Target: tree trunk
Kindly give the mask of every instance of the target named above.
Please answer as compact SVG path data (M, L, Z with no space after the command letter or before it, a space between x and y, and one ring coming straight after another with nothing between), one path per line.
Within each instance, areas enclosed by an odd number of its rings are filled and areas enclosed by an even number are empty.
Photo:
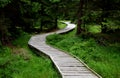
M55 18L55 29L57 29L58 25L57 19L58 21L57 15Z
M55 11L56 9L55 13L55 17L54 21L55 19L55 24L54 25L56 26L54 26L56 30L58 27L58 13L57 15L58 9L58 3L55 3L54 5Z
M44 19L43 21L44 11L44 7L42 3L41 6L41 11L40 12L41 18L40 31L40 32L43 31L43 27L44 23L43 24Z
M83 20L80 18L83 16L83 12L84 0L80 0L78 11L78 16L77 14L78 19L77 26L77 33L75 34L79 35L82 31L81 25L83 24Z

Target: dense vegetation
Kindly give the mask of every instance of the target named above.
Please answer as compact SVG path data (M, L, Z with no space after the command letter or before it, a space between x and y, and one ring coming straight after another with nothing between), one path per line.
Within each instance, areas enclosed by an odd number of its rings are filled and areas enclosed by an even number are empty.
M47 58L44 56L37 56L36 54L32 53L36 51L34 50L29 49L27 45L28 41L31 36L29 34L23 33L20 37L13 41L13 46L8 47L2 46L0 49L0 78L29 78L27 77L32 78L58 78L60 77L55 69L53 69L53 64L49 58Z
M61 20L69 20L76 24L77 24L76 32L70 36L71 35L67 36L69 38L65 38L65 36L57 35L55 35L51 36L50 40L53 40L49 42L49 43L60 47L67 51L69 51L76 55L82 52L83 54L80 55L80 59L86 55L88 57L84 58L83 58L88 64L105 77L107 76L107 74L103 75L104 70L108 73L107 71L111 71L109 67L109 64L113 71L111 72L116 72L116 76L113 77L113 75L109 76L115 78L119 76L119 71L117 71L114 67L119 65L119 63L117 63L119 60L118 55L119 57L119 50L120 34L119 36L120 30L120 0L0 0L0 69L1 77L7 77L9 76L14 77L19 75L15 74L20 72L21 71L28 72L34 70L33 75L37 71L36 76L37 78L37 73L39 73L39 69L35 71L33 66L29 67L31 65L37 64L35 66L39 64L38 62L35 62L31 60L42 61L44 64L43 58L38 59L38 57L31 53L31 51L27 48L26 47L27 41L28 41L31 34L47 32L56 30L60 26L57 26L61 24L60 28L64 28L66 26L58 21ZM101 65L102 69L93 65L95 62L95 58L97 61L99 57L100 59L102 64L98 64L98 63L95 65ZM109 60L110 63L105 62L107 63L108 67L105 67L104 63L106 58L112 60ZM96 54L92 56L88 56L88 52L89 50L92 54ZM44 62L51 67L52 62ZM89 64L87 59L91 60L93 64ZM85 51L83 50L86 46L87 49ZM24 73L22 72L21 73L21 78ZM75 47L71 46L75 43ZM28 68L26 68L25 67L25 65L28 66ZM110 56L107 52L111 53ZM27 35L25 34L21 34L23 33L27 33ZM25 37L25 40L24 38L22 39L21 37ZM93 62L92 59L90 58L94 58ZM67 44L62 44L62 43L66 43ZM114 66L112 67L111 66L112 64ZM66 39L70 38L70 40ZM80 47L84 46L84 48ZM56 42L57 44L53 43ZM27 70L30 69L31 67L31 70ZM74 35L77 34L77 36ZM57 41L60 40L60 42ZM49 70L52 71L52 69ZM107 55L109 56L104 56ZM116 58L115 60L113 59ZM29 62L30 64L28 65ZM16 67L15 69L13 68ZM17 70L20 69L22 70Z
M74 33L75 35L75 29L74 31L64 35L60 35L56 34L50 35L47 37L47 43L66 52L68 52L73 55L81 59L90 67L94 70L104 78L119 78L120 76L120 69L119 71L120 67L119 67L120 65L120 52L119 54L120 50L120 43L112 43L105 41L102 42L104 43L100 43L99 40L95 39L89 35L89 36L84 35L85 33L79 36L75 36ZM97 27L93 27L92 31L91 29L90 31L95 33L96 32L100 32L100 31ZM99 39L100 39L99 35L98 38Z
M94 24L101 25L102 29L102 33L106 33L109 32L111 33L115 31L119 31L120 30L119 27L120 21L119 23L120 17L120 8L119 6L120 0L33 0L1 0L0 3L0 40L2 44L9 44L11 43L11 39L14 39L20 35L21 31L21 30L26 32L33 33L38 33L44 31L50 31L54 29L57 29L58 25L57 27L58 20L63 19L71 20L76 23L77 23L77 32L75 32L79 35L81 33L86 31L86 26L92 24Z

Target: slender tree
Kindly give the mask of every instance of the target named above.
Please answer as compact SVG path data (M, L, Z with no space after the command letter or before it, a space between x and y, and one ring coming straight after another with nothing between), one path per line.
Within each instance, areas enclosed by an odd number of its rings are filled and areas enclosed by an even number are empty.
M45 5L41 4L41 8L40 15L41 15L40 22L41 23L40 26L40 31L43 31L43 24L44 26L43 22L44 10L44 6Z
M78 17L77 26L77 33L76 34L78 35L83 31L81 27L83 23L82 16L83 16L83 12L84 0L80 0L79 5L77 17Z

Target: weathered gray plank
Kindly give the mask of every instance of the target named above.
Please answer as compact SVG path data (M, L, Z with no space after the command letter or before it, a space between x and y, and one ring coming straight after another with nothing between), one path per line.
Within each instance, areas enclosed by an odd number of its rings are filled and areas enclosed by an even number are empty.
M65 76L62 78L99 78L97 77L91 76L87 75L89 76Z

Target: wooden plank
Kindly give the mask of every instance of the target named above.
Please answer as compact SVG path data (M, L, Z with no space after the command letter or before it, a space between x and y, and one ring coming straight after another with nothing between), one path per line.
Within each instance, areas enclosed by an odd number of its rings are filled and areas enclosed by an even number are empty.
M63 71L90 71L85 67L60 67L60 70Z
M81 72L76 71L72 72L63 72L64 77L65 75L69 76L67 75L72 76L96 76L90 72Z
M75 63L62 63L57 65L60 67L80 67L85 66L83 64Z
M63 78L97 78L99 77L91 76L76 76L72 75L74 76L63 76Z

